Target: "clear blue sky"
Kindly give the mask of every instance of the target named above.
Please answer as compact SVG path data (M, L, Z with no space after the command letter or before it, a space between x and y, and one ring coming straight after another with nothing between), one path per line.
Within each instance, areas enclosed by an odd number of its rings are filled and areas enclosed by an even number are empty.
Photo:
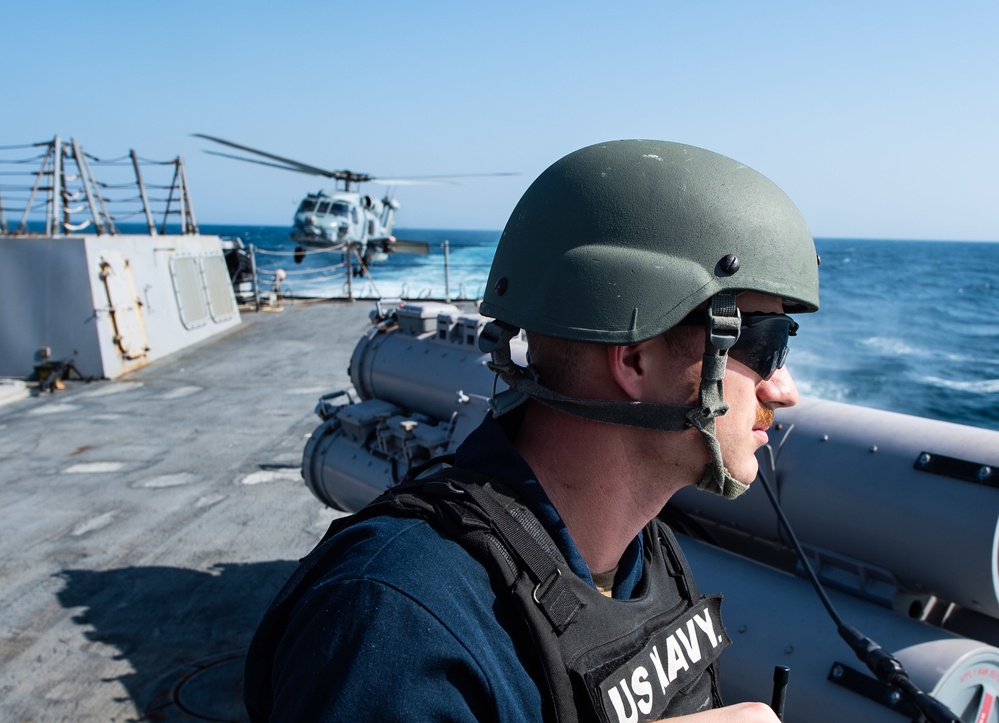
M199 222L287 225L301 196L324 185L319 179L205 155L210 143L189 136L193 131L217 135L326 168L345 168L385 176L517 171L521 176L464 180L459 186L398 188L401 227L500 229L524 189L549 163L580 146L615 138L641 137L681 141L727 154L771 177L798 203L816 236L999 240L999 1L938 2L892 0L692 2L399 1L355 2L189 0L7 2L0 17L0 54L5 66L0 145L74 136L93 155L111 157L133 148L147 158L185 157Z

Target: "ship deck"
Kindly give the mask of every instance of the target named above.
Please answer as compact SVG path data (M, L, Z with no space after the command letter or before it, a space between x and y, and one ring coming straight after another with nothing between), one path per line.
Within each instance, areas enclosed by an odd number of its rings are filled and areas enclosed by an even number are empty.
M304 554L316 543L335 514L313 498L300 477L303 444L320 421L312 412L319 395L349 386L349 356L367 324L371 303L299 302L279 312L244 313L242 324L221 336L174 354L115 381L73 382L53 394L11 395L0 406L0 547L4 551L0 565L0 719L7 721L245 720L241 699L243 653L264 610Z

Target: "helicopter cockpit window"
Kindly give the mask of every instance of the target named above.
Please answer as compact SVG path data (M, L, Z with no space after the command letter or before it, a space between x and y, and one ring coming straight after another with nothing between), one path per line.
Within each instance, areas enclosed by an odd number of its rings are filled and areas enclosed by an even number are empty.
M338 216L347 217L349 213L350 206L346 203L338 201L333 203L331 210L331 214L332 213Z
M351 209L351 213L352 219L355 224L359 222L359 216L358 211L356 207L355 207Z
M317 213L321 215L325 214L329 211L330 203L329 201L324 201L319 204L319 207Z
M297 213L310 213L314 211L316 207L316 201L313 199L309 199L307 198L301 202L300 206Z

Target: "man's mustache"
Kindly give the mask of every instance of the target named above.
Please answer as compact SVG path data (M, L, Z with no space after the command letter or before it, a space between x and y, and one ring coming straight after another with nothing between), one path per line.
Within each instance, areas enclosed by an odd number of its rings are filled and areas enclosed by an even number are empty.
M756 412L755 421L757 426L763 426L768 427L772 426L774 418L774 413L773 409L763 406L758 406Z

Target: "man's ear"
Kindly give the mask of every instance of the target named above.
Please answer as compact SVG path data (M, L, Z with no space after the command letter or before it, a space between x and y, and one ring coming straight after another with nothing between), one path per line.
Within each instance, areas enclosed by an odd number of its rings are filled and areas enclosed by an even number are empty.
M629 399L638 400L644 398L643 390L649 380L648 365L651 340L634 345L620 346L610 346L606 348L608 368L611 377Z

